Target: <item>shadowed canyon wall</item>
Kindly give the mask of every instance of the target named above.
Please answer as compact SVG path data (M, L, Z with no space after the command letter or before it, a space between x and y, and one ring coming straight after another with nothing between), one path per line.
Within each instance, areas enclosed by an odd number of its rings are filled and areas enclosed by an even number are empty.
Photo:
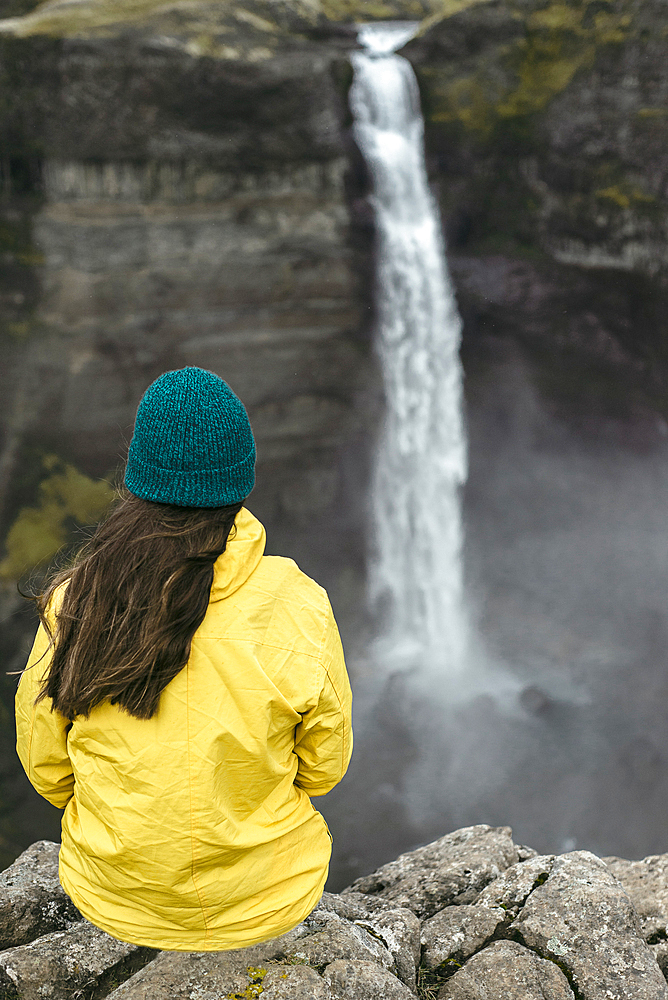
M658 850L667 819L664 658L668 559L662 526L668 497L667 291L668 25L661 3L645 0L350 2L335 0L153 3L149 0L55 1L33 8L15 3L0 24L0 135L2 143L0 335L2 339L0 489L4 542L3 669L20 669L33 626L13 586L29 567L43 564L105 509L143 388L163 370L194 363L218 371L246 401L258 442L258 482L251 507L268 525L270 550L292 555L328 587L350 650L366 627L363 605L365 497L369 451L383 402L372 346L373 223L365 171L351 138L347 95L355 20L401 17L422 20L421 34L403 50L417 71L422 94L430 175L441 205L461 314L472 471L464 498L470 597L489 660L510 671L519 694L507 716L487 693L475 697L451 724L460 744L443 748L450 791L421 827L411 819L404 779L386 742L411 759L411 728L391 692L382 703L348 787L373 810L373 823L339 791L340 866L347 879L442 829L475 822L508 823L543 850L568 850L571 843L634 857ZM33 799L11 761L11 679L3 681L3 834L7 860L37 836L57 836L54 816ZM564 823L541 816L547 794ZM618 841L620 801L632 815ZM375 833L360 847L360 822Z

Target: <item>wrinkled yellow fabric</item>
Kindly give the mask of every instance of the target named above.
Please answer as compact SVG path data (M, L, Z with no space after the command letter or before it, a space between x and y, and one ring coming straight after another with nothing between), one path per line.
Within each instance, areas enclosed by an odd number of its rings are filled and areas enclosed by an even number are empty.
M309 798L325 794L344 776L351 753L351 694L336 624L325 591L300 571L290 558L264 556L265 534L262 526L245 507L235 519L236 532L216 564L210 602L204 621L195 634L188 663L163 691L156 716L140 721L107 702L69 724L46 700L33 704L49 662L47 637L41 626L16 695L17 751L31 783L53 805L64 809L59 874L63 886L87 920L121 940L161 949L205 951L242 947L283 933L305 918L322 895L332 845L326 823Z

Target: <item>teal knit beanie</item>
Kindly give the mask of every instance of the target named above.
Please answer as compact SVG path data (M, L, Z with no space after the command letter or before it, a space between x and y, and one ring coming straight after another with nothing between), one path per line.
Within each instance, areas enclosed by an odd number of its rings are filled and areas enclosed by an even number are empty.
M246 411L240 400L223 380L213 373L196 367L188 367L180 370L166 372L148 387L139 405L125 476L126 488L136 496L152 501L190 507L217 507L239 502L250 493L254 485L255 443Z

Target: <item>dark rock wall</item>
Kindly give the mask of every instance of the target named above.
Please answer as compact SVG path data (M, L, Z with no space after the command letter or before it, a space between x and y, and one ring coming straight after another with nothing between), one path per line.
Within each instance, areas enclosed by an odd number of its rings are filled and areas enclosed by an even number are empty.
M541 384L554 406L568 415L617 416L666 410L666 337L668 194L668 134L665 13L662 5L650 2L499 3L483 2L439 23L405 49L418 72L423 94L431 171L440 193L461 306L467 320L467 339L503 336L521 341L524 353L535 358Z
M368 438L377 392L369 341L371 294L370 227L352 222L347 204L356 194L345 97L350 75L344 44L276 34L280 29L243 8L232 38L223 24L227 49L216 58L202 55L203 27L180 34L179 22L130 32L125 25L110 37L0 39L4 197L0 233L5 266L0 289L0 334L3 344L0 475L3 533L3 666L21 669L34 625L15 596L14 581L48 560L104 512L129 439L137 403L148 383L165 370L190 364L211 368L227 379L247 405L258 444L257 485L250 505L269 529L269 551L287 552L329 586L342 614L356 614L363 561L362 502L346 500L363 493ZM5 681L5 835L10 855L21 845L21 810L43 823L42 811L16 776L11 739L11 679Z

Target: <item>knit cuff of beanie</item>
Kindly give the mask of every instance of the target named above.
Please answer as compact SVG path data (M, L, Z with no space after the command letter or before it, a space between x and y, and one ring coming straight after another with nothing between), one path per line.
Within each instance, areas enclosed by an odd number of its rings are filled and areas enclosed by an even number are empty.
M135 459L131 446L125 476L125 485L131 493L143 499L182 506L203 507L215 507L229 505L244 499L252 491L255 481L255 447L244 460L234 465L221 468L203 468L188 470L163 468Z

